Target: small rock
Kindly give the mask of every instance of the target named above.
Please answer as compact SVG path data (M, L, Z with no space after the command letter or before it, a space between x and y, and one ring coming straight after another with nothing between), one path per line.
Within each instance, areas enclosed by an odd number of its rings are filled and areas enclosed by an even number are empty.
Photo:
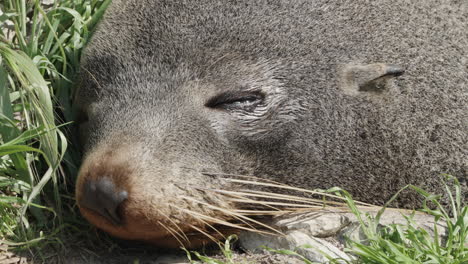
M342 214L335 212L329 211L331 212L315 212L297 215L290 218L286 218L275 222L275 226L279 227L283 231L301 230L311 236L318 237L329 237L334 235L341 230L346 226L350 224L349 218Z
M288 249L296 252L309 260L323 263L328 261L327 256L333 258L341 258L345 260L351 261L352 258L330 243L322 239L314 237L300 231L295 230L290 232L289 232L284 236L271 236L248 232L240 235L240 243L242 247L255 253L259 253L264 250L261 248L265 246L274 249Z
M40 1L43 6L46 7L50 7L54 5L55 0L42 0Z

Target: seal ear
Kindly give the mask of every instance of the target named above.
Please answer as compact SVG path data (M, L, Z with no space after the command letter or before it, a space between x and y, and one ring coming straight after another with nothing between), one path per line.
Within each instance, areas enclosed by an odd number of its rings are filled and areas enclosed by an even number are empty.
M361 92L369 92L380 93L384 91L388 80L390 78L401 76L406 71L402 67L392 64L377 63L373 64L348 64L343 66L341 70L341 76L342 89L348 94L355 95Z

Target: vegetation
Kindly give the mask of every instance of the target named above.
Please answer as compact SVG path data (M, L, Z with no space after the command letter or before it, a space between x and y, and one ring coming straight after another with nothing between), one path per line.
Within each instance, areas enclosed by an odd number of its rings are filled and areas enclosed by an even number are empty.
M72 176L76 175L79 154L68 143L74 139L70 135L70 122L73 116L71 102L73 91L73 79L78 69L81 51L87 42L94 27L111 0L61 0L47 6L40 1L6 0L0 4L0 103L0 238L7 238L11 245L29 247L40 241L42 246L46 240L57 240L59 231L67 226L65 216L74 216L72 193Z
M432 195L417 187L413 186L407 186L426 198L421 211L435 217L436 221L434 225L435 234L429 234L425 229L418 227L411 217L406 217L407 225L401 225L393 224L379 229L379 224L380 218L385 208L374 218L359 212L351 199L348 200L348 204L353 212L360 220L361 227L367 238L363 241L348 241L348 247L345 251L359 257L360 263L386 263L390 264L403 263L414 264L423 263L456 264L468 263L468 206L462 203L461 188L459 183L456 178L446 176L455 182L454 187L455 193L445 184L447 193L451 201L451 212L447 212L439 202L439 196ZM447 227L447 235L446 239L439 240L439 231L437 225L438 221L446 223ZM431 209L427 204L434 204L437 208ZM362 219L367 218L368 222Z

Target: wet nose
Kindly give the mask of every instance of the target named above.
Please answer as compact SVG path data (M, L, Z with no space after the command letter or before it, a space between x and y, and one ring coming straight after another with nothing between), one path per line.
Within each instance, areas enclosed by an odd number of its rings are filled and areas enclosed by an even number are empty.
M117 190L115 184L108 178L102 178L97 180L90 180L86 181L83 187L83 193L81 201L79 201L80 205L81 206L94 211L102 216L111 222L116 225L121 225L121 219L117 211L120 204L128 198L128 194L127 191Z

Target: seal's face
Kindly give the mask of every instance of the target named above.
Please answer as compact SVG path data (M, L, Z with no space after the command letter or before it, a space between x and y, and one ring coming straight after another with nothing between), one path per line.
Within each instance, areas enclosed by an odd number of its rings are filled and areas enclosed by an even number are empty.
M341 1L279 0L231 1L113 0L85 51L81 64L80 85L75 102L82 114L79 120L84 145L84 157L76 188L77 203L86 218L100 228L122 238L151 241L162 246L178 246L178 240L197 242L204 232L213 237L213 224L227 225L242 218L238 213L246 211L237 198L226 193L245 191L221 174L250 175L308 189L341 187L352 193L356 200L383 205L402 187L413 184L439 194L443 189L438 173L448 173L461 177L466 198L466 151L459 147L466 144L466 61L454 59L467 57L467 8L444 0L428 0L415 3L403 0L349 0L345 5ZM421 196L410 192L399 195L396 207L419 208ZM399 79L406 65L411 70Z
M161 246L179 246L179 240L197 232L186 246L195 246L208 238L200 234L204 232L214 233L207 227L234 218L229 214L239 208L226 196L219 194L218 190L229 190L233 187L221 178L206 173L252 174L257 166L254 154L257 148L265 149L276 147L275 142L283 141L288 136L297 116L291 117L291 111L299 112L300 107L293 107L280 78L281 66L272 62L243 60L238 56L232 55L219 60L200 78L192 78L193 73L184 67L165 74L153 68L130 67L116 78L125 78L125 82L110 85L97 91L84 87L80 91L80 95L96 93L92 101L88 99L82 110L81 134L85 136L86 154L78 178L76 196L81 212L94 225L118 237L150 241Z

